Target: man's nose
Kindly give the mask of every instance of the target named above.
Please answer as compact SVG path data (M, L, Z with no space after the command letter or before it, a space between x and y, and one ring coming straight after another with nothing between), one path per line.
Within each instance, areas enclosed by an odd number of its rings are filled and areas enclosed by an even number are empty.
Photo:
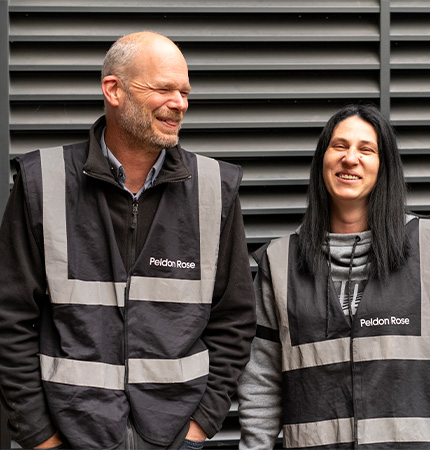
M176 109L180 111L184 112L187 110L188 106L188 99L186 95L185 95L179 91L173 91L171 94L171 98L170 98L168 103L167 104L168 107L172 109Z

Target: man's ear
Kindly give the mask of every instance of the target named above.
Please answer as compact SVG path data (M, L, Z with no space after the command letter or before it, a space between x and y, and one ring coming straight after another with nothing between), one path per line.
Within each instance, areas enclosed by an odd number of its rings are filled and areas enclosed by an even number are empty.
M121 93L122 95L120 84L121 82L117 76L113 75L109 75L104 77L101 84L103 94L107 102L112 106L118 106L119 104Z

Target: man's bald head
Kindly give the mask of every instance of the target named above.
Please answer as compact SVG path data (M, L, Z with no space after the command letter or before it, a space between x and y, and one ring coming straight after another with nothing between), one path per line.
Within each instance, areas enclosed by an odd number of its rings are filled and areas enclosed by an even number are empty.
M147 31L143 31L127 35L122 37L115 42L108 51L104 60L101 78L111 75L116 75L126 83L140 70L146 70L139 64L137 68L136 60L143 61L144 64L146 60L152 60L154 55L166 52L171 53L176 53L183 58L182 54L174 42L165 36L158 33ZM138 56L143 56L143 58L138 58ZM138 54L142 51L141 55Z

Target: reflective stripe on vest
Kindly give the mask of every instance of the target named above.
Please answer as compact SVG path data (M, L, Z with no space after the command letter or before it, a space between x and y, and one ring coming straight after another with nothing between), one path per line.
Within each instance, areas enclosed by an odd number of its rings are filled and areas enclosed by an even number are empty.
M414 417L409 417L393 418L383 418L367 419L358 421L358 432L360 436L360 444L369 444L393 442L430 442L430 418Z
M45 262L48 288L52 303L59 304L94 305L123 307L126 283L74 280L68 278L68 263L66 217L66 174L62 146L40 151L43 197L43 219ZM129 300L158 302L210 304L212 299L217 263L221 222L221 180L219 163L215 160L197 155L198 176L200 243L200 280L185 280L131 276ZM121 365L115 365L98 362L72 360L41 355L42 380L47 381L76 385L123 390L125 367ZM207 375L209 370L208 352L206 350L197 354L174 360L158 359L129 359L129 383L177 383L189 381Z
M267 251L280 326L280 336L282 344L282 370L286 372L333 364L350 362L350 338L342 338L293 346L290 339L289 322L287 303L289 238L282 238L270 244ZM430 361L430 252L430 220L419 220L419 242L421 281L421 336L401 336L391 335L364 337L356 337L353 342L355 362L394 360ZM392 418L358 419L358 428L359 444L368 444L392 442L430 442L430 418L410 417ZM354 441L353 418L341 418L308 423L288 424L283 425L284 444L285 448L305 448L322 445L334 445Z
M52 357L40 354L42 377L44 381L74 385L116 390L124 390L125 366L115 365L97 362L83 361ZM129 373L129 383L183 383L207 375L209 361L207 351L179 359L128 359Z
M330 420L318 422L288 425L284 425L283 429L284 437L284 445L288 448L293 448L312 447L324 445L328 445L352 442L353 430L353 418L343 418L345 419Z
M393 442L426 442L430 441L430 418L382 418L358 420L358 432L361 437L360 444L369 444ZM288 437L284 442L287 448L302 448L353 442L353 418L347 418L345 419L331 420L318 422L289 425L285 425L283 431Z

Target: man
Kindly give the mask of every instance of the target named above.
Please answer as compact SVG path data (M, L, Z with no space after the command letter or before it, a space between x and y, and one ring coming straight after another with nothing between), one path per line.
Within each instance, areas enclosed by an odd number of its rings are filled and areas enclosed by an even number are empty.
M246 363L254 328L254 300L238 194L241 172L238 167L183 151L178 143L179 128L188 106L190 87L185 59L174 43L164 36L144 31L120 38L110 49L103 65L102 82L106 115L93 124L88 142L33 152L20 158L17 178L3 220L0 237L0 383L3 405L8 415L10 435L24 447L100 449L166 448L173 449L199 448L220 429L236 387L236 381Z

